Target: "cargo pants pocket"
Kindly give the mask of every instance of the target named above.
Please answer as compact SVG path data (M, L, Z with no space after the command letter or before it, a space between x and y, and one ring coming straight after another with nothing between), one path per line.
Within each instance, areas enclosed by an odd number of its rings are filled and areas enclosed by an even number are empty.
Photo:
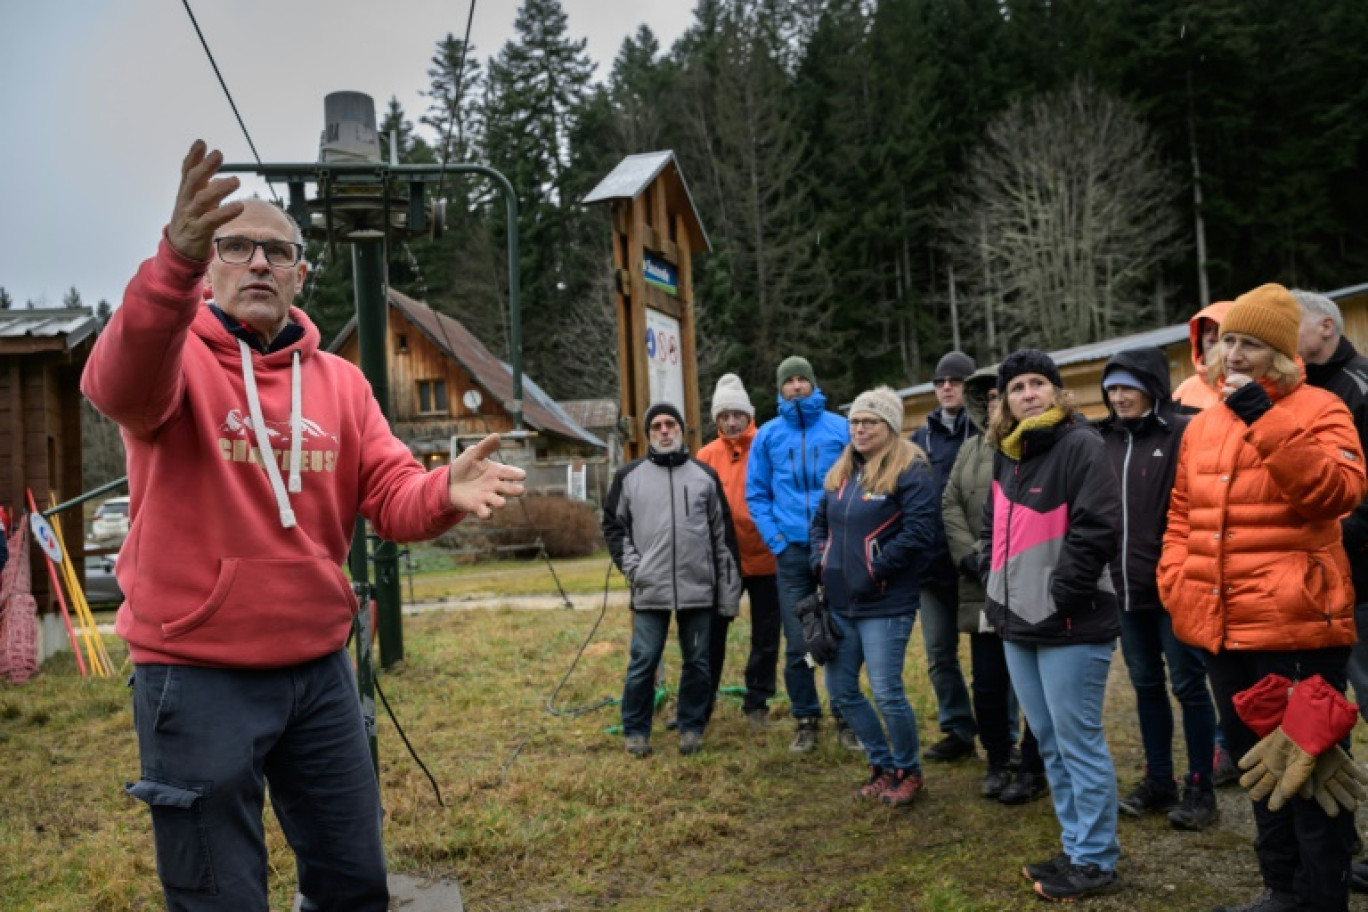
M146 803L150 809L153 822L158 874L165 887L212 895L217 892L202 811L202 799L209 797L211 789L209 783L187 783L182 785L145 778L125 786L126 793Z

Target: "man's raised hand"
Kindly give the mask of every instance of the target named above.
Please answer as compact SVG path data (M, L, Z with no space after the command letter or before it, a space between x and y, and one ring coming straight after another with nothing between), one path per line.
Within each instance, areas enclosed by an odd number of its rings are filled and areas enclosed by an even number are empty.
M238 189L240 182L236 177L215 178L223 159L222 153L217 150L209 151L203 141L195 140L183 162L181 181L167 233L168 240L178 252L191 259L206 261L210 258L214 233L220 227L238 217L243 209L243 202L222 203L225 198Z
M472 513L482 519L489 519L493 510L505 506L506 498L521 496L524 492L523 480L526 473L520 468L491 461L488 457L499 449L500 437L491 433L474 446L467 449L452 461L449 470L449 499L454 508L466 513Z

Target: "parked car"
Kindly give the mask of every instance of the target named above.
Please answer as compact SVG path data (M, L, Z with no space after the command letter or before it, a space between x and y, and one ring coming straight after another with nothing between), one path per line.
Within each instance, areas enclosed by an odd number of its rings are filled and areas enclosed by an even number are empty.
M129 512L130 500L127 496L109 498L98 506L93 516L92 527L92 536L96 539L122 538L128 535L130 524Z
M87 555L84 562L85 570L85 595L87 603L93 606L123 603L124 597L115 576L116 554Z

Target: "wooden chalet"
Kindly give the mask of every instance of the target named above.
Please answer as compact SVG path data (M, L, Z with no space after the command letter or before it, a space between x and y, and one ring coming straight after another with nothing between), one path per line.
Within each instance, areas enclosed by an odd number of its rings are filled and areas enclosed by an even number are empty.
M392 289L388 291L387 358L392 409L390 413L394 431L425 464L436 465L450 458L451 438L472 442L492 432L507 433L515 428L512 413L507 405L512 399L512 367L494 355L458 321ZM529 433L520 454L508 453L522 464L559 463L568 460L603 460L607 454L607 444L577 423L525 373L523 422ZM354 316L328 347L330 351L359 365L359 343Z

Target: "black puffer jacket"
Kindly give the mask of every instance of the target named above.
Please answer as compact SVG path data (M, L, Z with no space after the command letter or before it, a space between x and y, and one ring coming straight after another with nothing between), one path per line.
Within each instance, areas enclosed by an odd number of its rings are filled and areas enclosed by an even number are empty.
M1336 351L1325 364L1306 364L1305 369L1308 384L1330 391L1342 399L1352 415L1361 445L1368 453L1368 359L1358 353L1348 339L1342 337ZM1368 499L1342 520L1343 544L1350 562L1357 603L1368 602Z
M1144 384L1144 391L1154 402L1153 411L1139 419L1120 419L1108 403L1109 415L1098 423L1109 461L1120 483L1122 512L1118 555L1111 563L1111 576L1122 610L1163 610L1156 577L1182 436L1190 419L1171 400L1168 358L1157 346L1120 352L1106 363L1103 378L1118 368L1129 373Z

